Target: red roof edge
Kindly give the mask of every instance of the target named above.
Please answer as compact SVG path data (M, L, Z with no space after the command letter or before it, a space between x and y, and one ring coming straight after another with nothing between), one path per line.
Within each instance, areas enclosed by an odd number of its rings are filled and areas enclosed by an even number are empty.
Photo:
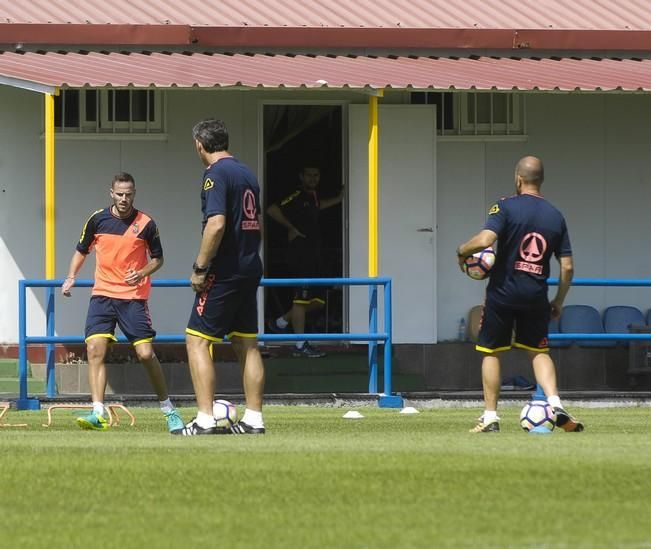
M68 24L64 25L54 24L0 24L0 43L7 44L40 45L47 44L64 46L101 45L145 46L162 45L174 45L179 46L192 44L192 28L186 25L122 25Z
M0 24L0 44L80 46L106 45L111 46L189 46L211 48L322 48L342 50L348 48L427 48L522 50L602 50L641 51L651 49L651 31L595 30L441 29L352 28L276 27L196 27L182 25L8 24Z
M587 30L526 30L504 29L451 29L321 28L218 28L194 27L192 32L198 44L210 47L250 47L337 48L411 48L496 49L517 50L521 49L552 50L560 49L575 50L651 50L651 31Z

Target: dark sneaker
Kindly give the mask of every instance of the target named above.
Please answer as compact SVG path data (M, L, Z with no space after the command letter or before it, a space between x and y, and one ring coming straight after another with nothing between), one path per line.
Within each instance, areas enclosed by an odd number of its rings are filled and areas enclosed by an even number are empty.
M483 418L480 418L479 422L474 428L470 429L469 433L480 433L499 432L500 430L499 420L493 420L487 423L483 422Z
M326 353L314 347L308 342L306 342L301 349L295 347L291 355L295 357L320 358L326 356Z
M573 417L567 411L560 407L555 407L554 412L556 416L556 426L561 428L567 432L580 432L584 430L584 425Z
M284 328L280 328L276 323L275 319L266 321L266 332L271 333L280 334L284 334L291 333L289 325Z
M532 390L536 388L536 385L523 376L519 375L513 378L513 384L516 390Z
M256 435L265 434L265 427L254 427L247 424L241 421L234 423L231 427L231 432L236 435L243 434L249 434Z
M188 423L181 430L171 431L171 434L176 435L188 436L205 435L213 435L230 434L230 430L226 428L221 428L216 426L208 428L203 428L196 423L196 417Z

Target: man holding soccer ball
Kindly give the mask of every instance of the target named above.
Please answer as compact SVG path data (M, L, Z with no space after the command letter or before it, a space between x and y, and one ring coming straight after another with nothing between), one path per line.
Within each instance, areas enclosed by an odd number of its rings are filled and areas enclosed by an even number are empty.
M513 346L529 351L537 383L541 386L556 416L556 425L568 432L580 432L585 427L564 409L558 394L555 365L549 355L548 340L549 317L558 318L573 277L573 266L571 246L565 220L561 212L544 199L539 192L545 175L542 160L532 156L525 156L517 163L515 171L516 195L499 200L490 208L484 229L457 248L458 263L463 272L467 256L499 243L495 264L491 270L476 349L483 354L482 371L485 410L477 425L470 431L475 433L500 431L497 407L500 390L500 353L511 348L512 334L515 328ZM553 300L549 302L547 279L549 275L552 254L559 260L560 272L557 293Z

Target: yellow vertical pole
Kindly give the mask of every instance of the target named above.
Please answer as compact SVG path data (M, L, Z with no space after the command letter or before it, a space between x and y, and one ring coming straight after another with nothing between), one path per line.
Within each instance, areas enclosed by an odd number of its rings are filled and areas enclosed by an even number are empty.
M45 193L45 278L51 280L55 278L56 270L55 223L55 137L54 96L59 93L57 88L53 94L44 94L45 109ZM46 349L46 372L47 396L52 397L56 395L55 367L55 343L48 343ZM48 287L46 294L47 305L46 310L46 335L52 338L55 334L55 287Z
M379 137L378 114L378 97L382 97L383 92L379 89L377 95L369 96L369 127L368 150L368 219L369 223L368 228L368 277L378 277L379 265L378 245L379 237L378 212L379 208L378 189L378 149Z
M57 89L55 94L45 94L45 182L45 273L46 279L54 279L56 270L55 227L55 143L54 120L54 95L59 93Z

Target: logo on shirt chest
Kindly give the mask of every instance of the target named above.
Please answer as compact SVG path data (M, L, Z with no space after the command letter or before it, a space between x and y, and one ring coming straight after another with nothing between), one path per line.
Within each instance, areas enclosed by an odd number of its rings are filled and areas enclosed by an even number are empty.
M138 234L140 230L138 223L134 223L131 228L131 229L134 234Z

